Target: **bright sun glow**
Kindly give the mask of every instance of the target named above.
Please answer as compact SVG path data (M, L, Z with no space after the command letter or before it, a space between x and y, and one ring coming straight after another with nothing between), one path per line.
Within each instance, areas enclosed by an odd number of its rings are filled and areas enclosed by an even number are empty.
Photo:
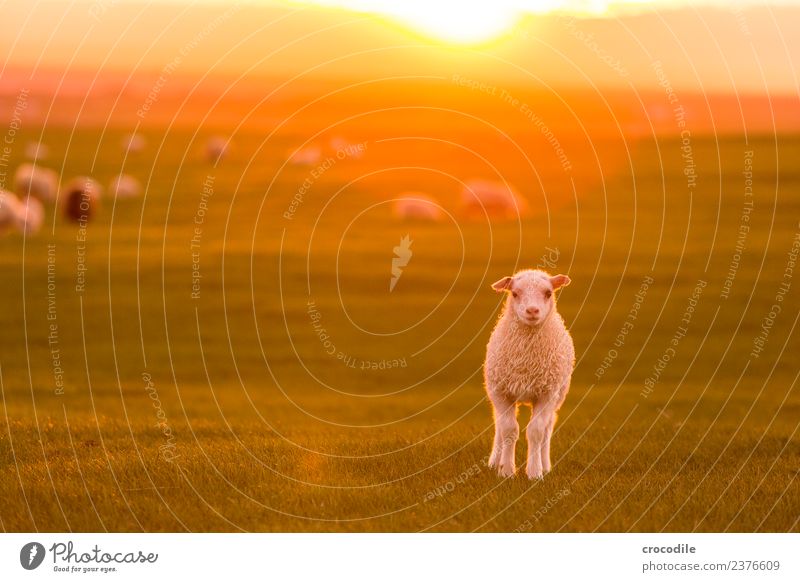
M473 7L466 6L454 6L449 2L429 2L427 8L414 1L396 6L393 16L405 24L427 34L444 40L462 43L471 43L485 41L499 36L513 27L518 17L515 11L507 9L497 9L485 5Z
M492 40L510 31L523 14L541 14L558 10L584 13L603 13L609 4L606 0L497 0L489 1L467 0L306 0L309 3L387 16L411 28L433 37L450 42L469 44Z

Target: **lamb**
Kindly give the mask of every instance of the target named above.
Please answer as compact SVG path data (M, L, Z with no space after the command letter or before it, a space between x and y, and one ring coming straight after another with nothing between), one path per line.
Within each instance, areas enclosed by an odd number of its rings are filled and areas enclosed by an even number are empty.
M97 207L102 194L102 189L99 184L92 179L87 177L76 177L70 181L61 193L61 199L62 208L65 218L73 222L80 223L89 221L97 211Z
M528 208L527 202L512 186L500 181L478 180L471 180L466 183L461 193L461 207L464 214L472 218L480 218L488 215L491 218L513 219L527 214Z
M431 197L419 192L404 192L400 197L393 202L392 212L395 217L404 220L433 221L439 221L442 217L442 213L440 205Z
M556 309L554 291L571 283L567 275L552 276L541 270L523 270L512 276L505 277L492 285L494 291L508 293L503 311L489 339L484 369L485 388L493 408L495 427L494 441L489 463L501 476L508 477L515 475L515 448L519 433L517 411L518 405L530 405L533 411L526 432L528 448L526 474L529 479L542 478L550 469L550 442L558 411L566 398L575 361L574 345L563 319Z
M121 198L135 198L140 196L142 192L142 187L140 182L134 177L126 174L122 174L113 178L109 185L109 190L112 195Z
M55 171L51 169L43 167L37 164L26 163L19 166L15 173L13 183L13 189L19 196L23 197L33 196L46 203L54 201L57 195L59 178Z

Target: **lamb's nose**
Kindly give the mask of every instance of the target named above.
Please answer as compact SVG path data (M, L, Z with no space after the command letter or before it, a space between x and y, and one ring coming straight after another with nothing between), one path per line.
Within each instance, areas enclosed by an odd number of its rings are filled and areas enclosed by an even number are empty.
M529 307L527 308L526 309L526 314L534 316L538 316L541 310L537 307Z

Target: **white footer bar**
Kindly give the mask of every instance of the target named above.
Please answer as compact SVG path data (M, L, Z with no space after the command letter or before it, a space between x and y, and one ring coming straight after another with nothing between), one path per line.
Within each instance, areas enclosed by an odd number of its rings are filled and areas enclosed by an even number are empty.
M200 579L257 580L398 581L441 579L484 582L505 575L515 575L524 580L739 580L800 581L800 534L192 534L0 534L0 580L43 580L56 579L134 581L168 580L195 574Z

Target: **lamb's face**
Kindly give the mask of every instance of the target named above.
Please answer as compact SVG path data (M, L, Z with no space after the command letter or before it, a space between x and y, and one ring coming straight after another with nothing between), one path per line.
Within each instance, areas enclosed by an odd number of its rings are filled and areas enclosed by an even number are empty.
M505 277L491 286L498 292L504 291L509 294L506 309L522 323L531 327L539 326L546 320L554 309L555 302L554 291L558 288L569 284L570 280L566 275L551 276L544 271L534 270L520 271L512 277Z

